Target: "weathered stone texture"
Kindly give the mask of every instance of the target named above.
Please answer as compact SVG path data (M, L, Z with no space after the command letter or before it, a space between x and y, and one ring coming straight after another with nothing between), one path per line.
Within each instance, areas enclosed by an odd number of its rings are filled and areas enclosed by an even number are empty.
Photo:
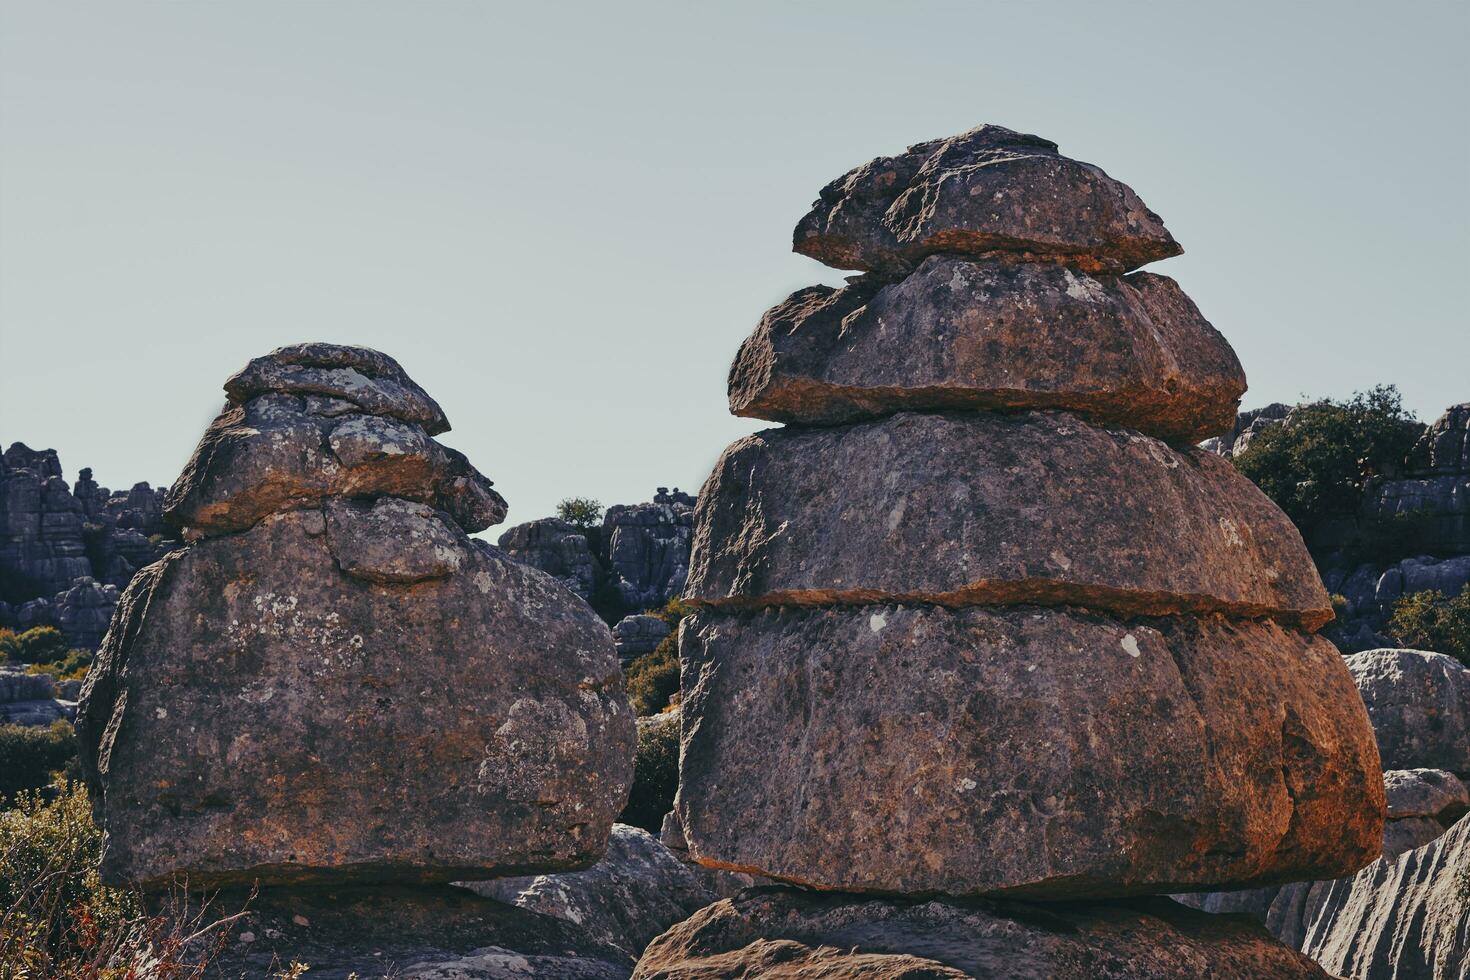
M1465 914L1464 882L1470 871L1470 820L1462 819L1448 833L1429 844L1376 862L1346 879L1289 885L1272 906L1267 927L1286 943L1302 950L1334 975L1355 980L1463 980L1470 972L1470 917Z
M591 599L602 577L601 569L585 535L567 522L556 518L544 518L511 527L499 536L498 545L511 558L546 572L584 600Z
M585 871L468 883L464 885L479 894L574 923L590 936L624 951L635 959L653 938L718 898L707 890L700 878L654 836L641 829L621 824L613 825L606 855L593 867Z
M982 255L1011 252L1032 260L1064 262L1089 271L1125 271L1183 252L1159 219L1128 186L1107 176L1100 168L1059 155L1055 142L987 124L957 136L917 144L895 157L879 157L824 186L810 213L798 223L793 236L793 249L836 268L903 272L915 267L926 255L942 252Z
M217 897L211 909L222 915L243 908L246 914L229 925L224 951L214 964L210 976L253 978L276 977L294 961L308 964L311 980L374 980L381 977L420 980L627 980L633 965L625 953L595 939L571 923L478 896L453 886L415 887L377 885L304 889L265 889L257 896L229 893ZM210 931L202 941L211 942L216 934Z
M857 609L771 610L731 617L703 610L681 628L684 728L678 808L691 853L702 863L758 873L820 888L893 893L1015 893L1047 899L1167 892L1191 885L1244 885L1350 873L1379 854L1384 799L1377 756L1350 678L1331 644L1269 624L1171 619L1127 624L1079 611L1030 608L995 610L870 605Z
M878 421L821 429L771 429L736 442L723 454L700 496L687 595L695 601L737 607L914 600L953 605L1030 602L1078 604L1126 615L1228 612L1317 628L1332 619L1331 605L1295 528L1270 500L1217 455L1194 449L1179 450L1133 431L1092 427L1064 413L904 415Z
M1439 768L1463 776L1470 774L1470 671L1447 655L1412 650L1382 649L1354 654L1345 659L1371 720L1385 769Z
M440 445L419 426L389 418L362 414L322 415L309 412L302 397L268 393L226 408L211 425L166 499L165 518L196 536L229 533L249 528L269 514L294 507L314 507L327 497L392 496L427 503L449 514L468 532L480 531L504 519L507 507L489 480L477 472L461 454Z
M371 510L293 511L271 517L246 533L204 540L152 566L131 585L85 690L78 728L90 787L107 840L103 869L109 879L160 885L178 870L200 885L250 881L450 880L586 866L598 858L631 779L633 726L608 632L589 610L549 579L473 543L447 520L409 512L402 526L385 523L382 504ZM410 582L359 569L343 559L343 538L384 536L408 550L450 551L452 566ZM445 539L412 542L424 523L436 520Z
M1058 266L973 261L948 254L929 256L911 276L894 283L870 275L840 290L820 285L801 290L768 312L738 353L729 378L732 413L783 422L829 424L906 410L1060 408L1106 423L1118 422L1166 439L1190 443L1230 430L1246 380L1233 350L1171 279L1146 273L1095 277Z
M1259 926L1239 917L1217 917L1191 910L1161 898L1106 905L1072 903L1047 907L1014 902L883 902L767 888L715 903L653 941L633 973L636 980L721 980L746 977L779 980L1196 980L1206 977L1258 980L1326 979L1328 975L1308 959L1272 941Z

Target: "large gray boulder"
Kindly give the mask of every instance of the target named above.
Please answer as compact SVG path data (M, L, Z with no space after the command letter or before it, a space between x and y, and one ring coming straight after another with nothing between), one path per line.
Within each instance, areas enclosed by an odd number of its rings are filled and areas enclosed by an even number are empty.
M1183 252L1159 219L1129 188L1095 166L1062 156L1052 141L985 124L964 134L917 144L898 156L878 158L830 182L793 233L793 249L836 268L904 272L916 266L926 255L941 252L981 255L1008 254L1028 261L1061 261L1088 271L1122 272Z
M606 566L611 583L626 610L644 610L661 606L684 591L689 571L689 557L693 532L693 507L676 497L669 500L609 507L604 517L602 535Z
M640 960L633 976L639 980L716 980L759 977L768 980L1171 980L1217 977L1235 980L1327 980L1327 974L1305 957L1275 942L1256 924L1243 918L1212 916L1157 898L1108 905L1079 903L1043 906L1014 902L882 901L853 896L812 894L783 888L762 888L713 904L654 940Z
M436 448L422 431L400 443L382 435L418 424L345 410L339 415L314 415L307 395L268 392L225 411L180 480L194 542L142 571L129 586L84 689L78 727L82 764L105 841L102 869L107 880L160 888L179 875L198 887L391 881L427 883L588 867L600 857L631 782L634 726L609 632L588 606L547 575L515 562L464 532L485 519L488 481ZM340 358L365 371L384 356L355 349L336 358L313 344L314 358L330 367ZM339 427L365 437L350 453Z
M1470 874L1470 820L1462 818L1450 831L1427 845L1378 861L1345 879L1289 886L1272 906L1267 927L1284 941L1302 950L1334 975L1355 980L1461 980L1470 975L1470 915L1466 914L1465 882Z
M870 605L857 609L768 610L732 616L701 610L681 628L683 736L677 809L692 857L710 867L752 872L823 889L892 893L1009 894L1054 899L1166 892L1192 886L1260 884L1348 874L1378 856L1382 834L1383 785L1366 718L1337 652L1328 642L1266 623L1170 619L1126 623L1080 611L1020 607L1002 610Z
M498 546L511 558L546 572L584 600L591 599L602 577L602 572L585 534L566 521L556 518L543 518L511 527L498 538Z
M733 414L786 422L829 424L904 410L1060 408L1103 422L1117 422L1186 445L1231 428L1246 379L1233 350L1171 279L1147 273L1096 277L1061 266L974 261L951 255L931 255L911 275L895 283L870 275L844 288L808 287L767 312L736 358L730 374L730 403ZM894 356L907 348L922 351L922 356Z
M1312 630L1332 620L1331 605L1296 529L1269 499L1217 455L1196 449L1179 450L1131 430L1093 427L1066 413L1030 412L1007 416L983 413L901 414L879 421L816 429L771 429L739 440L725 451L700 495L687 598L734 609L784 604L920 601L956 606L983 603L1070 603L1130 616L1186 613L1267 616Z
M1470 774L1470 671L1450 656L1424 651L1397 649L1379 649L1353 654L1345 659L1371 720L1385 769L1439 768L1463 776Z
M606 855L593 867L585 871L464 883L466 887L478 894L574 923L592 938L619 948L635 959L655 936L717 899L693 871L655 837L642 829L622 824L613 825Z

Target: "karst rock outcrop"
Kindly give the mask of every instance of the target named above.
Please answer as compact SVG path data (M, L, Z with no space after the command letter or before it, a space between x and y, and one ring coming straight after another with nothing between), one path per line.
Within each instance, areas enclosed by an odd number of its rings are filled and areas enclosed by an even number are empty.
M1275 505L1217 456L1191 444L1230 429L1246 381L1232 350L1171 279L1130 270L1181 249L1133 190L1039 138L989 125L862 166L830 184L795 232L795 249L836 267L866 271L842 289L803 289L768 313L738 354L729 377L733 412L787 423L729 446L699 495L686 598L700 609L680 627L683 721L678 820L695 861L818 889L873 896L839 914L788 891L711 907L653 943L638 976L749 976L755 954L812 961L789 976L870 976L932 958L925 975L1024 976L1022 948L1035 949L1036 976L1085 976L1106 958L1118 977L1323 975L1254 926L1228 936L1163 898L1144 909L1117 900L1203 886L1242 887L1358 870L1380 854L1384 791L1370 722L1336 649L1314 633L1332 618L1331 605L1298 533ZM1054 945L1033 935L1025 912L896 904L896 896L1085 901ZM929 919L956 924L954 945L924 942ZM917 962L864 964L879 953Z
M634 728L609 630L587 606L551 578L468 536L503 519L506 504L466 458L431 438L449 427L438 407L390 357L360 348L305 343L258 358L226 383L228 402L167 496L165 514L189 543L141 572L127 590L82 695L78 724L83 766L105 840L103 877L159 888L178 878L205 887L408 885L584 868L600 858L631 781Z

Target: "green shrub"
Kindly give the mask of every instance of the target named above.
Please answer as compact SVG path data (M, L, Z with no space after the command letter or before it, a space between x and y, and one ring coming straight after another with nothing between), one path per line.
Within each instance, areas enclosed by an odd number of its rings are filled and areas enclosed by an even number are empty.
M626 670L626 689L637 715L644 716L657 714L673 703L680 688L680 676L677 646L677 631L682 619L693 612L695 608L676 597L659 609L648 611L669 624L671 632L653 651L634 660Z
M664 815L672 808L678 784L678 766L680 727L676 714L647 719L640 719L634 770L634 780L628 803L618 818L618 822L640 827L656 835L660 831Z
M584 532L593 528L600 528L604 512L604 508L600 501L590 498L570 497L562 500L557 506L556 512L558 517Z
M1456 597L1448 598L1437 590L1427 590L1404 595L1395 602L1387 629L1397 642L1407 647L1446 654L1470 667L1470 586L1466 586Z
M1324 517L1356 512L1368 477L1395 472L1423 428L1401 405L1401 396L1395 386L1379 386L1344 401L1325 399L1296 407L1289 421L1260 431L1233 461L1238 469L1273 499L1308 537Z
M192 906L181 893L163 901L164 912L150 917L136 892L103 886L98 873L103 837L92 822L88 798L81 786L71 786L49 803L36 794L22 794L15 808L0 813L0 980L131 980L146 977L162 980L192 980L205 976L208 965L228 940L227 919L205 922L208 905Z
M1382 567L1394 564L1406 558L1427 555L1445 557L1445 539L1441 533L1438 517L1433 511L1421 510L1362 520L1343 546L1344 557L1350 565L1369 563Z
M675 636L672 634L661 642L655 650L636 659L626 669L626 690L636 714L640 717L657 714L669 705L680 686L680 670Z
M57 774L67 769L76 757L76 744L72 724L59 719L48 727L31 727L12 725L0 725L0 805L20 793L42 789L52 784Z
M84 678L94 659L93 651L82 649L73 649L68 651L60 661L52 663L32 663L26 671L33 674L42 673L49 674L59 680L79 680Z
M41 626L17 634L10 630L0 630L0 654L9 660L24 663L50 663L62 660L67 656L68 648L62 633L53 627Z

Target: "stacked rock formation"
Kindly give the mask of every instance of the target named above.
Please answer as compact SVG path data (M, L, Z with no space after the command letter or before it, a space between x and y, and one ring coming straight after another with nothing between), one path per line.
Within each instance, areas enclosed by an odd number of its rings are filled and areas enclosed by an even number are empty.
M389 356L360 348L305 343L256 359L224 385L230 398L166 498L165 513L191 543L141 572L126 591L83 693L78 725L84 768L105 839L104 877L159 888L178 876L203 886L441 882L587 867L600 857L630 784L635 729L609 632L590 609L550 578L467 536L502 520L507 505L465 457L431 438L449 427L439 407Z
M738 353L729 380L733 412L787 423L729 446L699 496L687 597L702 609L680 629L684 716L678 813L691 854L700 862L827 890L887 895L1097 899L1350 873L1378 856L1385 804L1372 730L1341 657L1315 633L1333 612L1300 537L1281 511L1222 459L1190 444L1230 429L1245 382L1234 352L1170 278L1130 270L1181 249L1131 189L1039 138L988 126L864 165L830 184L795 233L795 249L833 266L867 271L843 289L805 288L770 311ZM760 912L792 939L819 940L821 929L790 926L801 900L789 896L785 910ZM1318 975L1309 964L1273 947L1271 976ZM1221 959L1212 975L1236 975L1241 961ZM853 926L830 945L852 946Z

